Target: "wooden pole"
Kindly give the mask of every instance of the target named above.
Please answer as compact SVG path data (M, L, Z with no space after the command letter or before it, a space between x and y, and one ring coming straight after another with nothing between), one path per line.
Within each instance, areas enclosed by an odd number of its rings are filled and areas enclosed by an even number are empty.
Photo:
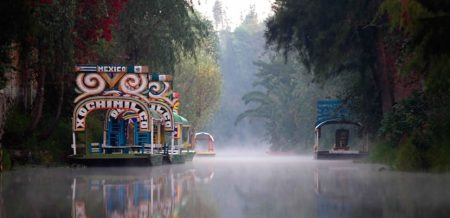
M150 140L151 152L149 153L153 154L154 150L153 152L154 146L154 123L152 118L151 123L151 135Z
M183 143L182 142L183 132L183 128L181 124L179 126L179 131L180 135L179 133L178 144L179 148L182 148Z
M73 142L72 140L73 145L72 143L73 149L73 154L76 155L77 154L76 151L76 136L75 132L73 132L72 136L73 138Z
M171 136L171 148L170 148L172 155L174 152L174 138L175 134L174 130L171 134L172 138Z
M191 131L190 127L188 127L187 132L187 144L190 146L188 148L192 149L193 147L193 146L190 142L190 131Z
M109 116L108 118L109 113L106 113L106 115L103 127L103 140L101 148L103 148L103 146L106 146L107 136L107 131Z
M160 146L161 144L161 131L160 124L158 124L157 127L157 141Z

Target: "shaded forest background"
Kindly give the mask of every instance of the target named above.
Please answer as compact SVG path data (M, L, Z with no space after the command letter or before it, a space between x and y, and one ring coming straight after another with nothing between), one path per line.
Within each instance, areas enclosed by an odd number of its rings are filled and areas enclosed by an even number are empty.
M266 132L275 150L311 145L312 130L313 123L310 117L316 117L310 108L315 106L314 99L333 96L343 100L352 111L355 119L363 124L365 133L370 134L372 157L375 161L392 164L396 168L406 170L426 169L447 170L450 166L450 112L450 57L450 41L445 39L450 32L450 2L442 0L368 0L364 1L290 0L276 0L272 7L275 14L266 21L266 29L264 34L269 51L276 51L269 62L265 61L256 63L260 69L257 73L256 86L261 88L245 95L243 99L246 103L253 102L258 105L242 113L238 120L245 117L259 117L266 121ZM339 87L330 93L320 96L307 86L310 81L319 86L326 92L333 84Z
M75 63L109 63L144 64L157 71L175 75L174 89L181 93L181 113L194 123L197 130L211 130L223 145L254 143L257 147L263 138L274 151L311 152L317 99L341 99L352 111L355 119L363 124L364 130L370 137L373 160L390 164L402 170L430 169L437 170L449 170L450 164L450 41L445 39L450 33L450 3L445 0L338 0L275 0L272 7L274 14L264 22L259 21L256 13L252 7L235 30L228 26L225 12L219 0L215 1L213 23L201 17L194 9L195 1L183 0L114 0L110 1L90 0L8 0L0 2L1 26L3 30L0 34L0 87L15 92L15 98L7 98L8 93L1 93L3 116L7 117L1 142L6 149L26 149L35 151L37 160L44 162L63 159L69 147L74 75L71 71ZM50 151L51 155L38 152Z
M26 0L12 1L8 0L0 2L1 26L3 30L0 34L0 71L1 107L0 138L5 160L9 159L8 154L25 159L24 162L47 163L64 160L70 150L71 115L73 107L75 75L73 71L75 64L117 64L148 65L152 72L175 75L174 87L180 93L182 102L180 111L198 128L204 127L218 105L221 88L221 77L217 62L218 40L211 23L196 12L192 1L178 0L157 0L153 1L139 0L113 0L109 1L93 0ZM88 142L98 140L102 130L102 114L96 113L88 119L88 130L83 137Z

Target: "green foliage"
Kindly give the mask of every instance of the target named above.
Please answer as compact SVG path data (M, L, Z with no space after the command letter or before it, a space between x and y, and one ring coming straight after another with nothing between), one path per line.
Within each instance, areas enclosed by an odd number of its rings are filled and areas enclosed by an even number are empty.
M385 115L382 121L382 125L379 132L393 144L397 144L403 136L412 132L416 129L424 128L424 126L427 121L427 116L426 112L428 108L424 97L423 93L416 92L410 97L401 101L393 106L393 111Z
M444 39L450 34L450 3L444 0L418 0L402 1L394 0L372 1L340 1L331 3L325 0L311 1L277 0L274 5L274 16L267 21L266 37L268 45L286 54L297 51L297 56L314 75L317 81L329 80L347 73L351 73L350 84L344 84L345 91L342 97L353 105L351 109L363 123L369 133L380 132L381 142L375 149L374 159L389 162L401 169L428 169L438 165L442 168L448 167L447 159L439 155L448 150L448 132L450 128L450 119L448 111L450 107L450 80L448 76L450 69L450 42ZM423 93L414 93L409 97L394 104L390 113L386 107L381 112L381 105L391 103L386 94L397 100L397 82L384 82L379 76L394 77L399 76L388 74L400 72L401 77L423 79ZM391 64L398 69L392 71L386 70Z
M295 150L301 152L311 150L314 138L313 130L315 122L315 113L317 100L325 97L326 92L318 88L313 84L309 83L312 79L301 64L291 60L286 64L280 56L274 56L271 62L268 63L260 61L254 64L260 68L255 75L257 79L254 83L256 89L261 89L246 93L242 98L243 102L252 106L238 116L235 122L236 124L245 118L263 119L265 123L265 131L273 150ZM333 89L330 85L329 90Z
M74 97L73 86L74 76L72 72L75 61L98 61L102 63L125 63L150 65L153 70L169 70L174 68L175 63L185 56L195 56L195 51L211 32L209 22L198 16L194 10L192 1L187 0L155 1L134 0L126 3L117 27L113 11L108 14L109 5L105 1L89 5L89 10L83 10L87 3L71 0L55 0L46 2L22 0L14 1L5 0L0 3L1 25L3 30L0 34L0 89L4 86L4 73L13 70L17 71L20 93L27 93L16 98L17 108L11 109L8 115L3 142L6 148L33 151L33 161L47 163L63 159L70 149L71 139L71 117L73 108L72 101ZM102 135L103 123L94 115L87 125L93 126L86 136L88 142L98 141ZM114 27L114 37L112 41L101 32ZM11 52L19 53L18 60L12 60ZM108 18L102 18L105 8ZM120 5L114 5L115 9L120 9ZM32 97L30 93L37 94ZM84 26L79 27L76 23ZM11 65L17 61L16 65Z
M86 135L86 144L89 144L94 142L101 143L103 138L103 131L104 127L105 115L103 111L99 111L98 113L94 113L90 114L91 115L87 117L87 129L85 133Z
M430 137L429 127L427 125L429 118L427 113L428 109L428 105L424 93L416 92L411 96L394 105L392 111L384 116L380 130L380 134L384 142L390 146L386 146L382 144L377 146L374 150L384 152L386 162L401 170L412 170L425 169L429 167L430 160L426 157L432 143ZM377 154L379 160L383 160L382 155Z
M5 133L3 137L3 143L6 148L11 148L15 147L18 148L24 140L28 137L27 130L31 122L31 116L18 108L19 107L14 107L10 109L6 117L5 124Z
M419 17L423 17L432 15L416 0L412 0L407 2L408 3L394 0L384 0L382 4L380 5L379 9L380 13L384 13L388 14L389 18L389 22L390 30L392 31L396 30L401 29L409 33L413 33L419 24L419 21L414 18Z
M414 137L409 137L408 139L403 142L399 144L398 152L395 160L394 165L397 169L409 171L415 170L422 169L424 168L423 159L424 153L420 150L418 148L414 142Z
M17 149L25 151L32 151L32 160L36 163L47 163L55 161L62 161L70 148L71 138L70 131L71 133L71 121L67 119L66 120L62 120L56 124L55 131L50 136L45 139L40 138L41 133L46 131L49 125L55 125L53 122L49 121L41 124L46 127L32 134L28 130L31 120L30 116L19 109L15 108L8 113L6 120L4 139L4 147L7 149Z
M429 169L441 171L450 169L450 160L447 153L450 149L450 141L448 136L448 132L450 128L448 113L440 110L446 110L441 107L435 108L429 108L433 100L423 93L415 93L411 96L393 106L393 111L384 117L380 131L383 140L389 146L379 145L375 146L375 160L386 160L385 163L391 164L401 170L420 170ZM387 159L382 159L384 154ZM392 162L393 158L396 161Z
M201 43L210 33L210 23L203 19L194 11L192 2L187 0L158 0L154 1L140 0L134 0L127 3L123 12L121 13L119 27L116 33L118 37L118 44L120 52L126 57L126 61L133 64L140 63L147 63L152 69L167 70L172 71L175 63L180 60L182 55L195 55L196 49Z
M380 14L386 14L389 19L388 25L392 31L400 30L404 37L409 41L406 45L407 54L404 54L406 61L399 66L402 71L408 74L413 73L419 73L425 76L425 82L426 92L436 95L449 93L450 80L441 78L446 78L447 73L450 69L450 43L446 40L442 40L450 34L450 5L448 1L438 0L431 0L427 1L419 0L413 0L401 3L400 1L390 0L385 0L380 7Z
M70 149L70 145L72 142L72 137L70 133L72 129L72 123L70 119L63 119L59 121L59 122L55 124L56 128L48 138L43 140L41 138L38 142L36 149L40 150L41 149L48 150L52 152L53 153L60 153L58 154L67 153ZM52 124L52 122L47 122L43 124L46 125Z
M431 169L435 171L441 171L441 172L450 170L450 135L449 137L448 135L443 138L438 140L433 141L431 149L427 152L427 157L430 163Z
M436 0L425 1L421 0L401 1L385 0L380 8L380 13L386 15L388 18L391 31L399 31L406 42L404 51L399 59L403 59L398 66L404 75L418 74L423 76L425 92L418 99L416 94L399 105L394 106L394 112L385 117L383 124L382 132L390 133L388 139L399 142L401 146L408 147L414 154L414 149L418 150L422 161L417 165L399 160L400 167L405 169L416 168L429 168L439 170L449 170L449 161L445 154L449 149L448 131L450 130L450 118L448 111L450 104L448 100L450 96L450 80L447 75L450 70L450 43L446 40L441 40L450 34L450 5L448 1ZM405 153L404 157L410 156L411 161L418 161L413 159L415 155ZM412 133L406 142L400 137Z
M0 13L3 19L0 19L0 26L2 27L2 31L0 33L0 89L5 88L6 82L5 73L11 71L12 67L11 52L14 48L13 47L13 43L17 41L25 41L27 34L26 29L30 27L31 17L29 1L23 0L6 0L0 2ZM16 18L20 17L20 19Z
M246 106L239 97L253 90L252 83L255 79L255 75L257 68L253 63L264 57L264 40L263 36L264 24L258 21L255 12L251 10L244 18L243 22L233 31L226 27L219 32L220 44L220 49L219 62L223 83L221 100L219 110L215 115L211 123L207 128L213 135L217 136L218 143L229 145L239 143L243 145L250 144L249 141L259 140L263 138L263 122L255 119L247 119L236 126L234 122L237 116L245 110L250 108L251 104Z
M108 42L107 40L103 39L99 39L95 46L95 50L97 51L98 57L98 63L113 63L118 62L120 58L118 57L117 52L117 42L115 41Z
M268 45L274 45L276 50L283 51L286 57L289 52L298 52L298 57L302 60L303 64L316 73L318 77L325 79L330 76L334 75L343 71L359 70L370 65L374 56L371 41L374 37L375 31L370 25L371 19L376 12L378 1L347 1L307 0L303 1L289 0L276 0L273 7L275 15L267 20L267 30L265 35Z
M218 39L212 35L196 50L196 58L188 57L182 58L175 68L175 79L174 84L175 90L181 93L180 102L181 100L180 113L186 117L196 130L202 130L211 121L213 114L217 111L220 101L222 85L222 79L220 70L217 61L217 47Z
M274 4L274 16L268 19L265 35L267 41L267 45L284 54L285 58L290 54L296 54L296 58L305 66L308 71L313 73L315 82L324 83L335 78L346 78L350 83L340 83L345 91L339 94L340 99L350 102L352 111L364 127L367 132L376 132L381 118L381 101L380 88L377 83L376 70L377 57L376 42L379 33L377 27L371 22L377 12L379 1L347 1L308 0L304 1L286 0L277 0Z
M376 143L373 149L370 153L370 158L373 162L387 164L393 166L397 156L397 150L393 145L386 142L380 142Z
M12 168L12 163L11 158L9 152L5 149L2 148L0 151L2 154L1 160L2 162L0 163L2 167L3 170L8 170Z

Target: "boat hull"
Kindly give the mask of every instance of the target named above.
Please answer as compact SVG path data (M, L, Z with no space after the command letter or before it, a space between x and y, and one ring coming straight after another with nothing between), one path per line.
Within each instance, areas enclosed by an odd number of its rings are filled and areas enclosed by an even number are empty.
M93 155L92 153L88 155L70 155L68 158L70 163L79 165L90 166L157 166L162 164L163 160L163 156L160 154L97 154Z
M166 155L163 157L163 161L164 163L175 164L180 164L185 163L185 155L181 154L168 154L170 155Z
M335 153L328 151L317 151L315 152L314 153L314 158L317 159L326 159L330 160L347 159L358 159L363 158L368 156L368 154L367 152L349 153Z
M214 156L216 155L215 151L196 151L196 154L199 156Z
M196 152L194 151L188 151L181 153L184 155L185 161L192 161L193 159L196 154Z

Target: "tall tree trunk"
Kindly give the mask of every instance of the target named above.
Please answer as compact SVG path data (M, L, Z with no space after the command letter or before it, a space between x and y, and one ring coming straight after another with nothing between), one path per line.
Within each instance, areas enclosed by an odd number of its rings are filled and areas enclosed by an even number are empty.
M30 106L31 99L30 94L30 70L28 64L29 60L30 59L26 57L26 54L22 55L20 55L19 62L20 62L19 67L19 89L20 96L18 99L18 105L21 105L25 111L29 111L28 110Z
M377 53L377 65L375 73L375 77L376 83L380 91L381 99L382 110L383 114L391 111L392 107L394 103L393 82L393 76L395 72L394 66L392 66L392 61L384 41L384 33L380 32L378 35L376 45Z
M64 100L65 88L64 79L60 79L60 88L59 92L58 103L55 117L53 122L52 123L41 136L38 137L43 140L44 140L48 138L53 132L57 127L59 125L57 125L60 119L62 111L63 103L64 105Z
M47 74L47 70L43 66L39 66L37 90L36 98L34 102L34 106L32 112L32 123L30 129L33 132L37 127L40 122L42 115L45 98L45 83Z

